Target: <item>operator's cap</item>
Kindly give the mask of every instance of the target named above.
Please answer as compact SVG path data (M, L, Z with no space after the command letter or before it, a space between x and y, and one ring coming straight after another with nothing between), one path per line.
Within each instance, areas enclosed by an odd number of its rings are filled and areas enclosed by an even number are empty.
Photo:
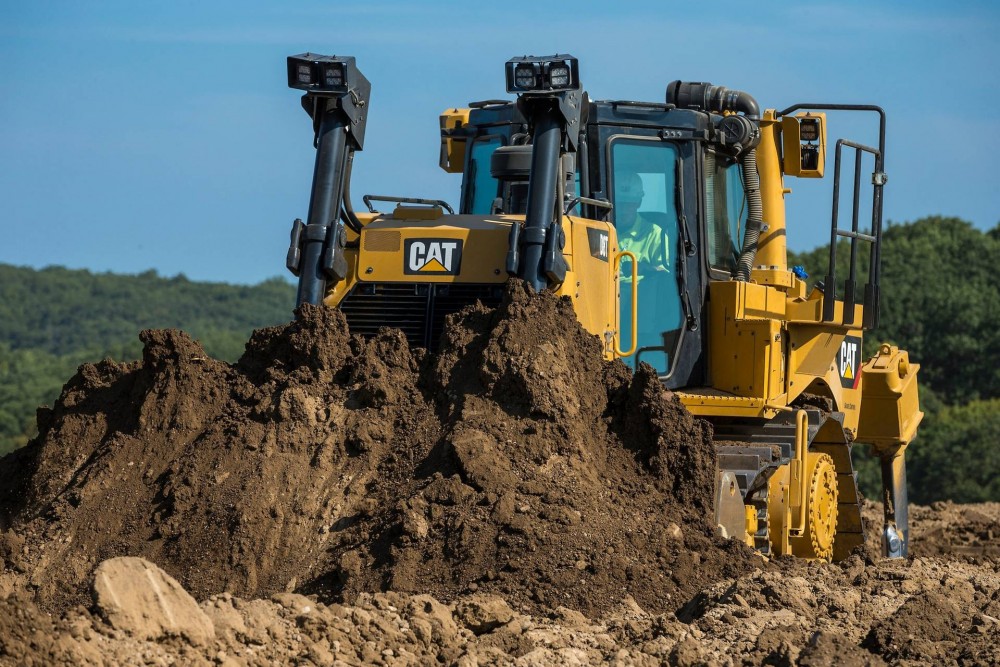
M644 195L644 191L642 181L639 175L635 173L624 173L615 186L615 193L616 201L622 203L640 203Z

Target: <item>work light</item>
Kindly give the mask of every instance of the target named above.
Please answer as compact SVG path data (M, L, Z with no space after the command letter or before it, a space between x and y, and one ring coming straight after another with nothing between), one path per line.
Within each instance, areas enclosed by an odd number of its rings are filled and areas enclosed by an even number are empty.
M296 79L299 84L309 86L313 85L312 72L312 67L308 64L298 64L296 69L297 73Z
M332 63L328 65L323 65L324 82L327 87L332 88L341 88L344 84L344 71L342 63Z
M350 87L356 71L353 57L326 56L309 53L288 57L288 85L292 88L309 91L334 93L347 91Z
M506 65L507 92L512 93L544 93L576 90L580 88L577 59L567 54L541 57L528 56L509 60Z
M531 64L524 64L515 68L514 77L516 87L526 89L534 89L536 84L535 66Z
M554 88L560 88L569 86L570 76L570 69L567 65L561 64L553 64L549 70L549 83Z
M816 141L819 136L819 120L815 118L803 117L799 119L800 139L803 141Z

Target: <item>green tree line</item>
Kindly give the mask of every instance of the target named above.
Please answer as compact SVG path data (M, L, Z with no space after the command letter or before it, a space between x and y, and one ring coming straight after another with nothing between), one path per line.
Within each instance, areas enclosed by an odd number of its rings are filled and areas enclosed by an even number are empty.
M23 445L35 434L35 412L38 405L53 405L62 387L80 364L107 358L123 361L141 358L140 330L150 328L181 328L200 341L211 356L232 361L240 356L252 329L288 321L292 317L294 287L277 277L254 286L193 282L181 275L170 278L159 276L154 270L131 276L52 267L39 270L0 264L0 455Z
M883 232L881 267L881 320L878 329L865 335L865 353L870 356L885 341L908 351L911 360L920 364L919 376L921 408L925 415L916 440L907 450L909 499L920 504L948 498L959 502L1000 501L1000 281L996 272L1000 262L1000 225L984 233L962 219L932 216L906 224L889 225ZM802 265L810 275L810 282L826 281L830 258L828 245L806 253L790 254L789 263ZM855 449L863 492L877 499L880 487L877 461L866 457L860 447ZM844 296L844 281L849 276L850 243L842 240L837 246L835 275L839 298ZM869 272L867 247L856 259L858 303Z

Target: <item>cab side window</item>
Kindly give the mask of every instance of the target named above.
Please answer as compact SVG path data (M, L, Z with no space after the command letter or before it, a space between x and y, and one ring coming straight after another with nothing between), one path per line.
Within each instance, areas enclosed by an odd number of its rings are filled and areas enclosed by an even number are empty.
M709 261L712 268L731 273L736 269L737 262L742 246L748 212L741 168L738 162L726 156L719 155L709 149L705 154L705 218Z
M483 138L477 138L472 144L468 176L470 183L470 190L469 194L471 205L467 212L476 215L489 215L494 202L498 194L498 180L492 176L490 167L492 154L503 143L500 136L494 135Z

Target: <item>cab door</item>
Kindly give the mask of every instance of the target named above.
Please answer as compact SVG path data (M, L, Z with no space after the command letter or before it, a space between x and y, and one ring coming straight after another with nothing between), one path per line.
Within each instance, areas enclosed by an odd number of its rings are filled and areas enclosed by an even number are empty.
M632 279L633 268L629 259L622 259L620 275L620 330L624 348L632 338L632 292L637 291L637 351L622 359L634 368L640 363L648 363L669 386L685 386L689 381L692 362L683 363L685 342L696 342L695 359L700 351L700 336L690 336L689 323L697 321L691 308L701 299L685 293L691 283L700 283L698 279L691 280L691 265L698 263L687 254L691 251L691 230L683 228L688 218L685 189L678 183L686 178L684 150L687 146L654 136L622 135L610 136L607 145L608 184L614 206L613 213L618 249L631 252L636 258L636 280Z

